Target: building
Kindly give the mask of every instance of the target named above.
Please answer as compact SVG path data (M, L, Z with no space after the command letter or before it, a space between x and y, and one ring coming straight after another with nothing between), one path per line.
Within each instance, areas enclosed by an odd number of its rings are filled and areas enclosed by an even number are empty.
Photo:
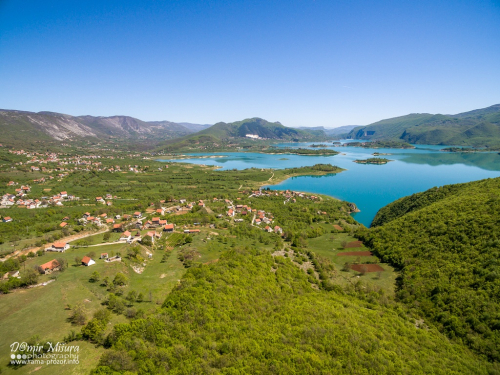
M54 259L50 261L39 266L39 270L43 273L45 274L49 274L60 269L60 265L56 259Z
M123 241L127 241L131 240L131 232L127 231L126 231L121 235L120 240Z
M82 264L86 266L90 266L96 263L95 262L95 261L90 258L91 257L85 256L82 260Z
M51 247L47 248L47 251L52 251L63 252L69 249L70 247L70 245L64 242L54 242Z
M173 232L174 230L174 224L166 224L163 229L163 231L168 232Z

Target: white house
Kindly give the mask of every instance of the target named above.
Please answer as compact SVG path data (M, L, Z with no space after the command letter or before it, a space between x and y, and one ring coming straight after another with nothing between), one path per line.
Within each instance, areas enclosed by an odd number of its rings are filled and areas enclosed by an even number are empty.
M95 261L90 258L91 257L85 256L82 260L82 264L86 266L90 266L96 263L95 262Z
M127 231L123 232L120 238L120 241L129 241L131 238L131 232Z
M64 242L54 242L51 247L47 248L47 251L52 251L63 252L69 249L70 247L70 245Z

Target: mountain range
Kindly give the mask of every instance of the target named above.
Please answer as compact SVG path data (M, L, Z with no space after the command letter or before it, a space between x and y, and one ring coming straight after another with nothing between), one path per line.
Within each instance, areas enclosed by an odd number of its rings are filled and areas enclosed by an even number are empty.
M384 120L365 126L355 128L348 134L349 138L365 140L399 140L415 144L433 144L483 147L500 147L500 103L486 108L479 109L453 115L432 114L424 113L416 113Z
M347 134L352 130L357 127L359 127L359 125L344 125L346 126L342 126L334 128L326 128L322 126L312 127L299 127L298 129L304 130L307 131L315 130L322 131L328 136L338 136L342 135Z
M315 141L343 137L362 140L391 140L419 144L432 144L500 148L500 103L489 107L452 115L417 113L383 120L364 126L347 125L338 128L308 127L293 128L284 126L278 122L272 122L256 117L230 123L220 122L214 125L164 121L144 121L130 116L74 116L51 112L33 112L13 110L0 110L0 129L3 144L18 145L33 144L45 142L77 141L81 139L119 141L129 145L148 144L164 150L176 150L194 145L206 145L210 148L225 143L237 144L250 142L249 135L270 141Z
M2 134L2 140L6 143L19 144L36 141L70 141L84 138L128 140L132 141L143 140L152 140L156 141L181 137L209 127L211 125L205 125L186 123L178 123L167 121L144 121L128 116L112 116L108 117L84 116L74 116L51 112L32 112L12 110L0 110L0 130Z

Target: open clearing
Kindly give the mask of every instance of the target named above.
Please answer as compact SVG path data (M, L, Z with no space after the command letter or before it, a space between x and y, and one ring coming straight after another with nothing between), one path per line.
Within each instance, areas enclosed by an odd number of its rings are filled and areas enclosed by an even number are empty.
M363 245L362 241L354 241L347 243L345 247L346 248L353 248L362 247Z
M340 256L371 256L373 255L371 251L355 251L351 252L344 252L338 253L335 255Z
M383 272L385 271L380 265L376 264L353 264L352 266L351 264L351 269L355 270L355 271L363 273L364 272Z

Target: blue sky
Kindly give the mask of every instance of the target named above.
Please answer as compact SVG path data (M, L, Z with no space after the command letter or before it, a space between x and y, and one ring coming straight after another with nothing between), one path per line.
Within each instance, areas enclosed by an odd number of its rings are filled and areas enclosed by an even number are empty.
M404 1L261 0L247 1L93 1L32 1L0 0L0 108L33 111L49 110L74 115L129 115L145 120L166 120L202 123L229 122L257 116L289 126L320 126L331 127L351 124L362 125L382 119L415 112L456 113L500 103L500 1Z

